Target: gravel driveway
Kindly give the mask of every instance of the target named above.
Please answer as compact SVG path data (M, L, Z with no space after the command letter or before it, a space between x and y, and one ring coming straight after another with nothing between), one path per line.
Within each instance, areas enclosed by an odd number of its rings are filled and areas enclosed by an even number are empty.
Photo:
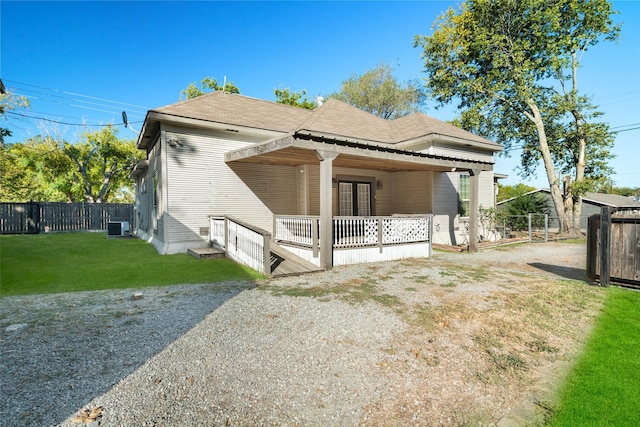
M264 283L231 283L161 287L142 290L143 299L133 300L133 291L99 291L40 296L2 298L0 317L0 426L78 425L70 419L82 408L103 407L100 426L264 425L293 426L418 425L461 425L467 423L514 425L531 416L531 397L550 392L549 380L561 376L562 366L574 358L602 302L604 293L582 281L586 251L582 245L550 243L483 250L480 254L437 253L429 259L340 267L316 274L270 280ZM538 295L541 291L575 293L566 304L554 303L530 323L510 321L529 317L518 298ZM491 330L487 326L501 321L523 325L487 344L483 339ZM508 354L527 368L497 371L491 361ZM546 350L531 350L530 342L544 343Z

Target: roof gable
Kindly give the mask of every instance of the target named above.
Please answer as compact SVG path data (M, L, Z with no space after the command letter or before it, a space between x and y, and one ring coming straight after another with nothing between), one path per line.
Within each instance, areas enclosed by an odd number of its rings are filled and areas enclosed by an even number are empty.
M393 136L388 121L340 101L335 99L329 99L321 106L313 110L313 114L302 123L296 130L297 132L308 131L315 133L337 135L362 140L377 142L388 143L393 142Z
M391 121L395 142L400 142L428 135L437 135L453 137L488 144L498 145L498 144L446 122L429 116L423 113L418 112L407 116L401 117Z

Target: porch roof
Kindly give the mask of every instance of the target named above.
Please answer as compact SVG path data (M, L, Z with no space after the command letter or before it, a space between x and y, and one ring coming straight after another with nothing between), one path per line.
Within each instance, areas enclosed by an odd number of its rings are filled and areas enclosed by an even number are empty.
M335 135L316 135L304 132L298 132L284 137L225 153L225 162L230 163L234 162L294 166L313 164L319 164L320 160L316 153L318 151L339 153L333 162L333 167L345 167L394 171L421 170L449 171L454 170L492 170L494 162L448 157L400 149L388 145L368 144Z

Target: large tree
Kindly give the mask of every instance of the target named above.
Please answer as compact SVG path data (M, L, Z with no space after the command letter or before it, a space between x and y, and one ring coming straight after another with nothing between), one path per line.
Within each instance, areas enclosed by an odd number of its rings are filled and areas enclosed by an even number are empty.
M122 140L117 138L117 130L109 125L97 131L84 133L79 141L73 144L50 137L41 137L31 138L23 143L9 144L2 153L3 176L0 188L0 198L4 201L24 201L29 200L103 203L113 201L134 202L129 190L131 186L128 174L132 167L144 154L136 149L134 140Z
M22 202L30 200L59 202L70 200L59 188L59 182L65 178L66 172L71 166L70 160L63 153L58 142L54 138L37 136L21 143L5 144L1 153L2 177L0 188L0 200L6 202Z
M330 96L385 119L392 119L414 113L421 108L424 98L423 90L417 82L411 81L400 83L393 75L393 67L383 63L361 75L355 75L341 83L340 91Z
M562 218L561 222L564 232L571 227L571 216L580 216L581 194L592 186L593 181L606 179L610 171L607 162L614 139L607 124L598 122L599 113L591 103L578 89L578 70L582 56L590 47L604 40L613 41L618 37L620 29L611 18L614 12L606 0L466 0L457 11L451 8L438 18L431 36L416 36L414 45L422 47L428 93L439 103L457 102L461 113L460 124L467 129L496 140L508 150L522 147L521 174L525 177L532 175L539 161L543 161L555 207Z
M142 156L142 152L137 149L133 140L122 140L117 137L117 128L107 126L97 131L85 133L81 141L74 144L63 144L63 151L72 162L74 166L69 173L73 180L69 184L69 189L76 195L81 194L85 201L91 203L97 203L106 202L112 198L118 190L129 185L128 173Z
M301 108L312 110L316 107L316 103L312 100L309 99L306 95L306 89L299 92L292 91L288 88L283 88L281 89L275 89L274 92L276 98L275 102L287 105L295 106Z
M17 96L11 92L6 91L4 85L0 79L0 120L5 121L6 118L6 114L17 108L25 108L29 107L29 100L25 97L21 96ZM12 135L11 129L2 126L0 129L0 145L4 143L4 138Z
M192 99L210 92L219 90L239 94L240 92L239 88L232 82L225 79L222 85L218 84L216 78L206 77L200 81L200 87L197 86L195 82L190 83L187 87L180 92L180 99Z

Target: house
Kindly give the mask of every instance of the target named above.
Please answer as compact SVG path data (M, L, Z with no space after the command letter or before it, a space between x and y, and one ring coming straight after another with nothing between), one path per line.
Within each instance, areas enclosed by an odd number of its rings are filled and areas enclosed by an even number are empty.
M588 218L592 215L601 213L602 207L633 207L640 208L640 203L633 198L619 195L590 192L586 192L582 198L582 207L580 215L574 219L579 225L580 230L586 231ZM558 220L559 216L552 200L549 189L537 189L524 194L520 197L536 194L543 198L545 205L545 209L549 216L548 224L549 228L554 229L559 228ZM505 209L516 197L497 202L497 209Z
M148 154L131 172L130 177L136 180L136 235L149 241L163 254L185 252L191 248L208 246L213 239L214 218L228 217L270 234L272 241L288 245L287 249L323 268L343 263L379 260L383 252L397 251L392 257L421 256L400 244L424 241L458 245L466 232L460 224L467 220L473 236L479 206L494 207L493 155L502 149L498 144L421 113L388 121L331 98L312 111L230 93L216 92L148 111L136 145ZM396 241L371 250L372 241L383 234L382 226L397 234L402 227L405 235L419 228L433 234L410 242ZM362 237L365 229L376 235L347 245L348 238ZM305 228L307 243L301 240L302 231L290 232L295 227ZM346 253L360 245L361 258ZM477 242L471 241L470 249L475 250ZM332 240L335 245L323 245Z

